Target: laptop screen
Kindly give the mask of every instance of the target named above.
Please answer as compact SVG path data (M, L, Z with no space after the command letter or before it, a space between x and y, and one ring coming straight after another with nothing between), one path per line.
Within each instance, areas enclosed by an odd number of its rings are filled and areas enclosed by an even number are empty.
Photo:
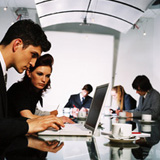
M98 125L101 111L103 103L108 87L109 84L103 84L105 85L97 86L96 88L94 96L92 100L88 116L85 123L85 127L92 130L93 132Z

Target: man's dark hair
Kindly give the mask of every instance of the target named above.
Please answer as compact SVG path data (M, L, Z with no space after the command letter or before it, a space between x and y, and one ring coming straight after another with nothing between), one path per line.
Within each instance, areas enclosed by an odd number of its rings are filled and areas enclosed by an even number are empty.
M51 46L51 43L48 41L46 36L44 32L41 27L37 24L33 22L34 21L27 19L29 20L21 20L16 22L9 28L4 37L0 43L0 45L2 45L6 46L12 42L13 40L18 38L22 39L23 43L23 48L27 48L29 45L33 45L35 47L40 46L42 50L44 52L49 50Z
M84 90L88 91L88 94L92 92L93 88L90 84L87 84L81 89Z
M134 80L132 84L132 87L137 90L147 91L151 89L152 87L152 86L149 79L144 75L141 75L137 76Z

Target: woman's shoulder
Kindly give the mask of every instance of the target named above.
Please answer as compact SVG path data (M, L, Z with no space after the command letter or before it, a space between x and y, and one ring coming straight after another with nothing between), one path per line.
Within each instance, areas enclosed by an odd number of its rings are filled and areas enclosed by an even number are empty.
M21 81L14 83L8 90L7 92L17 90L15 91L21 90L25 90L23 89L27 88L25 84Z
M131 95L127 93L125 93L124 96L127 97L131 97Z
M134 99L131 95L126 93L125 96L124 94L125 99Z

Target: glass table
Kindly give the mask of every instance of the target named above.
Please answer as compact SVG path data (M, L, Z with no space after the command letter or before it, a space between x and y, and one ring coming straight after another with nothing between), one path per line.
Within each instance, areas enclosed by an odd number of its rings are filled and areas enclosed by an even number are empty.
M151 123L143 123L137 119L130 120L132 119L119 118L115 116L109 115L104 115L104 113L101 117L99 128L97 129L96 134L92 137L58 136L41 136L35 137L31 136L23 137L18 137L14 140L4 145L0 145L1 147L0 151L1 155L0 159L3 155L7 160L16 158L16 160L23 159L23 160L27 159L30 160L35 159L39 160L43 159L50 160L129 160L144 159L148 160L152 159L154 160L159 159L160 147L160 142L159 144L160 136L160 121L156 121ZM130 143L114 143L109 140L106 135L102 134L102 132L109 133L111 132L112 123L128 123L132 124L132 128L134 132L139 133L139 132L148 134L150 137L142 137ZM84 123L82 120L80 123Z

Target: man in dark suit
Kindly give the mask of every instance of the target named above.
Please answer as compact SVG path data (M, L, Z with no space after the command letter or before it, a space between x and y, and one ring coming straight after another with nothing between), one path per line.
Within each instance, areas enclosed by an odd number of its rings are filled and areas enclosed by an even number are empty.
M154 89L151 84L148 78L144 75L140 75L136 77L132 84L132 86L140 96L139 100L139 104L137 108L130 113L131 112L126 112L126 116L128 117L132 117L141 118L142 114L151 114L153 119L157 119L160 115L160 96L159 92Z
M83 108L88 109L90 108L91 100L92 102L92 97L91 97L87 95L91 93L93 89L91 85L90 84L86 84L82 89L82 90L79 94L71 95L66 105L65 104L65 108L74 108L74 110L78 110L78 111L82 109Z
M9 28L4 37L0 43L0 134L3 134L5 138L5 136L16 137L14 136L24 135L27 133L33 133L45 130L49 127L52 127L58 129L60 128L56 125L64 126L63 122L60 119L53 115L45 116L34 119L7 119L7 107L6 88L4 78L7 69L13 67L15 68L17 72L22 73L22 72L30 67L30 65L34 66L37 59L41 54L42 51L47 51L50 49L51 45L43 31L41 27L30 20L23 20L15 23Z

